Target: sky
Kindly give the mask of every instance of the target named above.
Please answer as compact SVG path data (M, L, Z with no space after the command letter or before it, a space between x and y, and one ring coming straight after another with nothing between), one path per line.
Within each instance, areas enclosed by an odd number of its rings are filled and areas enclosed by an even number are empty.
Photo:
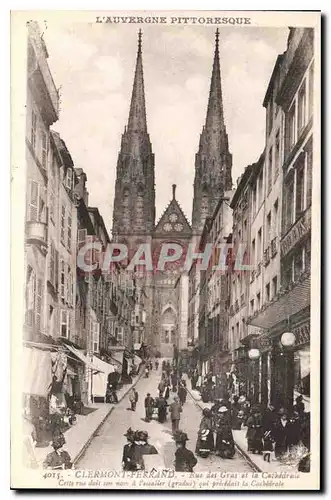
M49 54L49 64L56 85L60 90L60 119L52 128L60 133L70 152L76 167L83 168L87 175L87 185L89 193L89 205L98 207L110 232L111 226L117 160L123 131L128 119L137 47L137 25L117 25L92 23L63 25L48 23L46 27L42 27ZM172 197L172 184L177 184L176 196L185 214L191 221L195 156L206 114L214 51L215 28L211 26L193 26L143 25L143 60L148 129L155 158L156 190L156 222L162 214ZM265 132L265 110L262 104L277 55L286 49L288 28L220 27L220 60L225 120L233 162L232 176L234 185L246 166L257 160L264 148Z

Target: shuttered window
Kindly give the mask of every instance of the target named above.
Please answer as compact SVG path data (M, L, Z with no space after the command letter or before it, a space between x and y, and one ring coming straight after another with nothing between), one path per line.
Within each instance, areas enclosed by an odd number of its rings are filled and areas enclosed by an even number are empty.
M64 246L65 244L65 225L66 209L64 205L62 205L61 210L61 242Z
M42 319L42 281L41 279L37 279L36 284L36 294L35 301L36 299L35 306L36 304L35 313L35 325L37 329L37 330L41 330L42 324L41 317Z

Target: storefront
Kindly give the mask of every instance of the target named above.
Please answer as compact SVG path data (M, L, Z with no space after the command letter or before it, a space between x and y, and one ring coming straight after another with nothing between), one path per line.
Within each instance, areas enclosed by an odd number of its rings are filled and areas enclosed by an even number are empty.
M297 283L292 285L290 289L280 293L278 299L273 302L261 312L249 320L251 325L260 327L266 332L257 339L254 347L259 351L259 379L259 401L264 405L271 403L277 408L284 407L291 412L296 397L301 394L308 412L310 408L310 277L306 275Z

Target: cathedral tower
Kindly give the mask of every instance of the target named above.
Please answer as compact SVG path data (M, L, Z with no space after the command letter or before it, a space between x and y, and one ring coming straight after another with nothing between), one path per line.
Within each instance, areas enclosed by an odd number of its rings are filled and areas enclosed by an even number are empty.
M118 157L115 190L115 195L113 213L113 236L118 240L125 240L134 238L138 236L145 237L151 235L155 222L155 187L154 156L147 128L142 55L142 34L140 29L138 36L138 47L133 87L129 115L128 124L122 136L121 147Z
M194 197L193 202L192 223L193 235L201 235L206 217L212 215L220 198L224 192L232 188L232 179L231 175L232 163L232 156L229 151L228 138L224 122L221 79L219 55L219 32L217 28L216 34L215 49L210 89L205 125L200 136L199 150L196 155L195 163Z

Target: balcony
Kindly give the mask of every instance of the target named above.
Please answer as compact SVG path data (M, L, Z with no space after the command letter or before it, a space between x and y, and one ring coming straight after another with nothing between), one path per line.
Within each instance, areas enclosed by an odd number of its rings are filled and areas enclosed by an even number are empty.
M276 256L277 252L277 237L275 237L271 242L271 258L274 258Z
M242 294L241 297L241 307L245 305L245 294Z
M263 262L265 267L267 267L270 262L270 246L268 246L264 252L264 258Z
M35 221L26 222L26 242L30 244L34 244L47 249L47 224L43 222Z
M280 244L281 257L283 257L289 253L303 238L309 234L311 227L311 208L308 208L303 214L287 232L283 237Z
M256 277L258 277L261 273L261 264L260 262L257 266L256 271Z

